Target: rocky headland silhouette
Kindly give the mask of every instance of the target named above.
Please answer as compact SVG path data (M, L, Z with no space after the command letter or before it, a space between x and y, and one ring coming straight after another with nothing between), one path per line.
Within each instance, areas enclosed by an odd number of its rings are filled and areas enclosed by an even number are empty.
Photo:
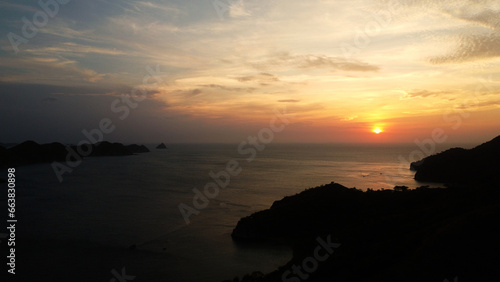
M443 152L427 157L411 164L411 169L416 171L415 178L418 181L438 182L456 184L466 184L491 181L498 183L500 179L500 136L499 136L472 149L452 148Z
M412 164L412 168L417 170L418 179L450 183L446 188L431 188L423 186L413 190L405 189L361 191L334 183L308 189L300 193L275 202L269 209L257 212L240 220L231 235L236 244L254 244L258 242L271 242L290 245L293 250L293 257L290 262L267 275L257 271L229 281L249 282L254 281L432 281L452 281L457 278L461 281L498 281L497 265L500 261L497 254L500 250L500 228L497 223L500 216L500 193L498 177L500 162L500 136L471 150L454 148ZM318 249L318 238L329 238L331 243L341 244L326 259L320 260Z

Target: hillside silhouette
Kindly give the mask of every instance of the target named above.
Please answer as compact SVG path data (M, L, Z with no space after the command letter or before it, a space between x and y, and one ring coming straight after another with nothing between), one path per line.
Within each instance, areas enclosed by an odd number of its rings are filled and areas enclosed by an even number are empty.
M495 138L472 149L454 148L445 151L425 158L417 162L411 164L412 169L416 171L415 180L422 181L448 183L452 183L456 184L463 183L485 182L489 181L498 183L500 179L500 136Z
M275 202L269 209L257 212L240 220L232 233L233 240L238 244L253 244L257 242L271 242L290 245L293 249L293 258L289 263L266 275L256 272L229 281L446 281L458 277L459 281L498 281L497 265L500 261L497 254L500 250L500 228L497 223L500 216L500 192L493 168L498 166L496 155L500 141L498 137L471 150L452 149L424 160L418 169L430 174L431 168L440 169L446 176L438 179L451 183L460 183L446 188L431 188L423 186L413 190L402 189L374 191L370 190L365 192L333 183L309 189ZM325 261L314 261L313 256L318 245L318 238L330 238L332 243L341 244ZM470 181L465 186L462 179ZM493 170L480 170L489 167ZM456 171L460 167L466 169Z

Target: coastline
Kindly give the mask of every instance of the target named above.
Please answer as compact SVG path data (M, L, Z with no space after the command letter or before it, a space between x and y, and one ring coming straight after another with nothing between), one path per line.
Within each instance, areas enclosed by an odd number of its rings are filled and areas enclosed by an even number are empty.
M416 178L428 181L447 181L446 188L431 188L424 186L412 190L405 186L395 186L393 190L363 191L332 182L328 184L304 190L300 193L275 201L271 207L240 219L232 233L233 240L247 242L277 241L290 244L294 251L294 256L289 263L268 274L257 272L243 276L241 282L281 281L285 282L296 281L442 281L448 277L460 277L461 281L496 280L496 255L500 248L500 243L497 239L500 229L494 224L500 216L500 193L498 172L500 168L500 136L471 149L450 149L412 163L410 168L416 171ZM329 255L325 257L319 256L320 247L329 246ZM332 246L340 247L334 254ZM322 238L328 238L329 245ZM240 281L238 277L232 281Z
M364 192L333 183L309 189L294 196L287 197L275 202L271 208L241 219L232 234L234 240L256 242L277 240L290 243L294 250L294 257L289 263L280 268L257 279L253 279L249 276L241 281L299 281L300 271L292 275L285 272L295 266L307 267L302 262L312 255L318 236L324 238L331 236L333 242L341 244L340 248L326 261L310 272L301 272L307 274L307 281L325 281L330 278L336 281L380 281L401 281L401 277L406 277L406 281L440 281L452 274L459 276L464 281L473 281L479 277L494 279L496 275L496 263L493 259L500 246L496 236L500 231L498 227L492 225L500 215L500 206L497 200L500 196L500 191L493 186L487 185L470 188L455 187L432 189L427 188L405 191L378 191Z
M223 164L225 159L231 154L232 149L229 145L227 150L214 151L212 147L207 150L207 155L192 151L190 147L176 148L174 145L168 152L164 151L155 153L122 158L107 157L101 158L89 158L80 169L78 174L71 178L68 178L67 183L54 190L55 194L46 194L50 189L39 189L40 187L33 184L42 182L37 181L38 177L32 176L42 176L42 172L37 170L38 165L19 168L21 173L19 180L28 185L26 176L34 179L30 181L30 190L22 189L27 193L23 196L42 196L42 200L47 203L46 207L51 209L53 204L59 203L64 204L53 210L45 210L40 207L36 209L39 213L44 214L56 215L54 211L58 209L73 212L72 207L81 206L80 212L84 211L81 215L85 217L79 220L79 225L84 224L88 226L96 226L96 223L92 218L98 219L103 216L108 216L110 212L118 215L125 211L131 217L126 219L127 223L122 223L118 224L120 231L124 231L128 228L135 228L128 223L138 220L137 223L141 222L139 211L143 210L146 205L150 206L153 202L155 207L161 208L161 214L165 214L167 207L175 205L179 200L173 199L173 205L166 201L166 195L175 196L189 198L189 192L191 187L179 187L179 189L165 190L161 193L156 193L162 189L173 188L180 183L186 184L187 178L178 179L181 182L171 182L173 176L180 175L179 172L188 169L194 174L205 174L211 170L219 168L213 162ZM293 167L298 168L295 165L302 161L299 155L291 156L298 159L297 162L293 161L284 166L273 166L282 162L282 161L275 152L269 151L274 154L268 155L263 155L261 159L255 161L255 167L249 167L249 171L244 172L237 178L231 182L231 187L224 191L218 199L209 208L195 223L195 229L187 230L179 235L183 237L187 235L186 240L174 242L177 244L183 244L194 239L192 235L207 228L211 228L214 226L203 223L208 220L217 220L220 226L231 230L240 218L271 206L275 209L290 209L289 205L294 206L293 196L284 197L288 200L280 200L272 204L274 200L283 197L278 195L286 195L301 194L304 186L301 181L308 181L312 179L319 181L318 174L312 174L309 179L302 177L298 178L288 173L286 180L287 185L282 183L283 179L275 177L288 167ZM370 201L363 198L365 194L378 195L376 191L364 192L350 188L342 188L342 196L338 198L339 202L338 206L346 205L345 210L340 210L334 215L329 218L333 219L343 217L351 220L357 212L358 207ZM279 242L288 244L294 247L295 255L302 253L302 261L298 256L293 263L284 263L280 264L283 271L289 270L292 266L302 264L303 259L311 256L311 252L317 245L317 234L310 233L306 241L301 241L297 237L297 243L292 242L291 240L285 241L285 236L275 239L273 243ZM157 224L163 224L168 219L163 216L156 216L157 223L151 225L146 232L139 232L148 237L158 237L155 235L151 236L151 234L167 234L168 232L160 231ZM312 224L305 227L302 226L296 234L303 235L307 230L312 231L319 230L314 227L313 223L320 223L325 218L324 214L317 216L313 216L315 220L305 220ZM365 215L361 220L352 220L352 226L359 224L363 225L372 224L389 219L370 219L370 217ZM129 251L128 247L135 243L145 241L143 240L125 240L117 249L109 248L110 253L120 250ZM347 240L346 240L336 234L333 238L342 245L334 254L332 258L345 255L340 251L345 250ZM318 198L326 201L327 206L331 206L334 202L327 201L329 198L319 194L309 198L314 201L307 206L314 208L322 207L314 199ZM66 251L69 254L73 253L68 249L83 250L77 245L86 245L85 241L77 240L69 240L73 243L65 243L68 247ZM99 180L99 186L95 187L88 186L98 184L87 176L94 175L105 169L108 176L117 176L115 177L108 177L103 175ZM398 195L411 195L412 191L403 191L393 192L388 190L379 192L389 199L391 194ZM221 281L220 276L224 279L249 272L237 272L237 274L229 274L230 270L219 270L219 274L228 273L228 275L213 276L220 278L213 281ZM164 239L169 240L171 235L163 237L155 243L160 251ZM230 234L228 233L222 237L217 236L218 240L225 240L232 245ZM324 240L327 240L329 231L327 227L323 233L318 236ZM391 206L384 203L378 206L372 208L376 210L382 208L386 209ZM386 240L382 238L378 241L374 238L371 243L378 244L384 244ZM433 192L424 192L432 189L421 188L419 193L433 195ZM82 197L89 197L90 201L86 203L87 207L82 206ZM42 187L47 187L53 186L50 181L44 180ZM114 221L101 221L97 226L105 226ZM172 219L180 219L177 211L172 211ZM138 247L139 253L135 257L139 259L145 250ZM269 274L274 272L258 267L252 269L264 271ZM481 196L483 192L478 194L473 192L466 195L474 197ZM152 259L151 263L158 265L159 262L154 263L154 255L143 259L147 260ZM122 173L123 170L130 171L126 178L123 178ZM222 217L229 214L234 217L234 221ZM251 250L259 244L252 245L246 244L248 250ZM134 207L138 201L144 201L144 206L138 206ZM201 178L197 180L200 185L204 183L207 179ZM148 179L148 187L141 185L145 179ZM99 208L102 214L92 211L93 208ZM320 161L316 164L321 167L327 163ZM198 255L201 263L201 254L192 254L194 259ZM306 190L310 193L315 193L315 188ZM465 195L460 195L465 204L468 199L465 199ZM265 189L258 189L265 181ZM151 273L159 273L156 269L150 269ZM52 222L53 228L61 221ZM332 178L332 176L325 173L324 178ZM64 202L59 202L55 199L60 199L64 196ZM115 225L111 224L108 231L113 230ZM75 225L73 229L85 230ZM50 170L50 166L43 165L43 168ZM274 281L281 281L279 274ZM192 166L193 162L199 164L196 168ZM351 201L344 195L352 195ZM318 154L322 151L323 147L321 147L317 150ZM494 194L490 194L490 199L495 199ZM213 234L217 234L222 229L217 229ZM239 243L236 243L238 247L246 248ZM210 258L212 264L216 261L215 258ZM160 275L169 275L168 270ZM38 228L32 228L33 235ZM121 267L119 266L105 266L111 270L111 267ZM154 196L151 198L145 198L144 195ZM114 205L122 201L127 201L119 205ZM72 226L73 220L66 223ZM258 175L259 181L253 181ZM359 179L366 180L371 179L366 177ZM337 185L339 184L328 184L322 186ZM463 191L459 186L456 191ZM52 244L59 244L56 239ZM272 190L274 186L279 187L276 190ZM28 217L34 218L32 212ZM77 205L71 205L71 203L80 203ZM351 244L357 244L354 239ZM213 238L212 233L207 237ZM95 250L96 255L101 251ZM296 171L293 175L300 175ZM127 273L134 274L136 273L129 272L127 268ZM99 203L106 204L100 207ZM279 269L274 266L270 269ZM274 168L269 172L269 167ZM211 243L210 240L203 243ZM226 252L232 252L229 248ZM127 267L133 268L133 264ZM306 162L304 166L310 165ZM241 198L242 192L245 196ZM115 198L117 196L119 197L119 201ZM118 219L122 222L125 219ZM98 233L97 230L91 233ZM105 256L110 257L111 253ZM173 271L180 271L178 268ZM314 168L311 172L316 172ZM29 200L34 203L34 199ZM49 218L47 216L39 218ZM224 222L219 221L224 218ZM33 242L29 244L33 247ZM74 243L74 247L69 248ZM132 183L135 185L127 186ZM189 182L190 185L195 182ZM155 192L150 195L149 192ZM296 213L299 214L299 208ZM90 243L91 246L96 243ZM254 192L259 194L253 195ZM26 210L24 207L21 211ZM217 253L216 249L213 254ZM364 244L363 240L359 240ZM200 273L203 269L199 269ZM314 278L310 278L312 282ZM61 252L64 251L61 247Z

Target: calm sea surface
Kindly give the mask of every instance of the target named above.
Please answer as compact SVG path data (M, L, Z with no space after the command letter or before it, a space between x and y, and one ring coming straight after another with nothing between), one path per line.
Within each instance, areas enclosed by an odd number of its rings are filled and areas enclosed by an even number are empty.
M105 257L112 257L135 244L137 248L134 255L119 262L102 260L103 273L109 273L110 277L96 277L96 281L109 281L112 277L110 270L126 267L128 274L137 276L134 281L219 281L257 270L269 272L286 263L291 257L291 250L284 246L238 246L231 241L230 233L240 218L269 207L274 201L300 192L305 189L334 181L348 187L380 189L403 185L413 188L426 184L414 182L408 161L411 153L419 149L415 145L403 146L363 146L270 144L251 161L247 161L248 155L239 154L237 145L169 145L167 150L153 150L149 153L123 157L103 157L86 159L59 183L50 165L44 164L17 168L17 192L18 236L42 241L74 242L75 246L101 246ZM239 175L231 177L229 184L197 215L192 215L187 226L178 208L180 202L193 206L193 188L203 189L206 183L213 182L208 173L224 170L229 160L237 161L241 170ZM63 251L71 255L80 256L77 250L70 247ZM72 264L61 259L58 267L64 271L64 263Z

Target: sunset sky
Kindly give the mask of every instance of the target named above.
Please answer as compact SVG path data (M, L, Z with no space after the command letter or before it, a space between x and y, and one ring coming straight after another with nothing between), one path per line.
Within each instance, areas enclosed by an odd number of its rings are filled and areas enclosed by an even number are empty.
M431 137L434 128L442 128L450 142L484 142L500 134L500 1L340 0L336 1L250 0L107 1L103 0L51 2L48 17L37 1L0 1L0 118L2 122L0 142L19 142L30 139L43 143L55 141L76 143L84 138L82 131L98 128L100 120L108 117L117 128L104 139L121 142L240 142L269 126L275 110L288 112L291 123L274 139L278 142L411 142ZM148 89L147 98L137 104L123 120L112 108L114 101L130 96L132 88ZM159 71L158 77L144 79L149 73ZM34 22L38 25L36 33L29 26ZM383 131L379 135L372 132L377 126Z

